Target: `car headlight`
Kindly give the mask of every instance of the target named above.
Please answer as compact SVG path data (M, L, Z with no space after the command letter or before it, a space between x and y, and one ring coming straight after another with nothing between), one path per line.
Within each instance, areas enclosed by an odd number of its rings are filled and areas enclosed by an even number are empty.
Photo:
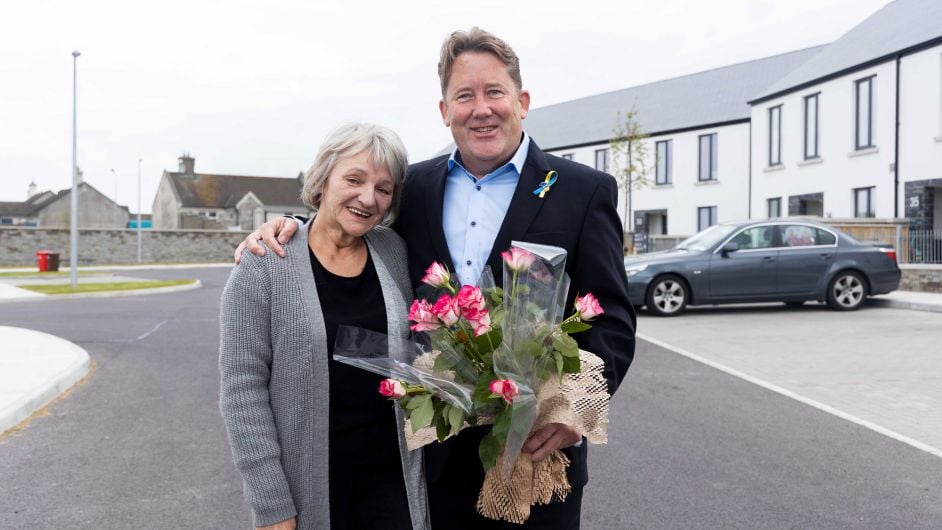
M648 264L640 264L636 265L626 266L626 274L629 278L643 271L647 268Z

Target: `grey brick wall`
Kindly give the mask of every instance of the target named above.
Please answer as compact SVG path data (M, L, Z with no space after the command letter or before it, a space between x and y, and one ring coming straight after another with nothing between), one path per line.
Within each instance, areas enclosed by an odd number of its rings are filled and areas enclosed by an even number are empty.
M230 262L236 245L244 239L248 232L235 232L200 230L142 230L142 261L146 263L177 263ZM0 266L36 266L36 251L41 250L59 252L61 266L67 266L69 259L69 247L70 233L68 229L59 229L16 227L0 227ZM79 265L98 265L135 263L137 254L137 236L135 230L79 229Z
M901 265L902 274L900 290L923 292L942 293L942 265Z

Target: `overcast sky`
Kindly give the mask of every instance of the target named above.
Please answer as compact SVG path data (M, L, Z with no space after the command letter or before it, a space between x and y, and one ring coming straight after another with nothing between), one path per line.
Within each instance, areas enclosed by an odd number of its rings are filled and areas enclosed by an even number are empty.
M196 158L196 172L290 177L307 168L328 131L345 120L372 121L392 127L401 135L414 162L431 156L452 140L438 113L439 86L435 67L441 41L452 31L477 25L507 40L520 56L524 83L536 107L830 42L885 5L887 0L714 0L709 2L676 0L486 1L458 2L256 1L238 0L134 2L130 1L29 0L4 3L0 31L0 200L23 201L31 180L41 189L59 190L71 186L72 50L78 51L78 161L87 181L109 196L114 196L117 175L118 201L137 211L137 159L143 158L142 211L149 213L162 170L175 170L178 156L187 151Z

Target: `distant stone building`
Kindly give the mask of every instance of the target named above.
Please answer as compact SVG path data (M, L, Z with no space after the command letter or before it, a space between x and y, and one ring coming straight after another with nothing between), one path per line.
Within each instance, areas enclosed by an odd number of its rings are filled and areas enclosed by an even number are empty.
M23 202L0 202L0 225L29 226L56 228L69 227L71 216L71 187L55 193L50 191L36 192L36 185L32 182L28 194L28 199ZM119 205L85 181L80 181L78 185L78 228L101 229L127 227L130 216L128 207Z
M153 228L158 230L175 229L252 230L267 220L287 214L309 214L310 210L299 200L304 177L300 174L295 178L283 178L195 173L195 158L185 154L179 158L178 172L164 171L152 208Z

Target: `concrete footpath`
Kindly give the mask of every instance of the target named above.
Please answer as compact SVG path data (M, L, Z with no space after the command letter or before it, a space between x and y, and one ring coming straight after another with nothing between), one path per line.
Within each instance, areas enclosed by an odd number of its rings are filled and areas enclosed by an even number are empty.
M73 343L55 336L32 330L0 325L0 435L12 428L49 403L88 374L91 367L90 357L84 349ZM3 269L4 273L23 272L24 277L0 277L0 303L26 303L78 297L107 297L147 295L200 288L200 283L151 289L87 293L70 295L46 295L19 288L18 285L61 284L70 282L69 276L35 277L35 268ZM79 283L118 282L142 282L151 280L132 276L134 270L207 267L231 267L231 264L161 265L80 268ZM121 270L121 276L111 272Z

